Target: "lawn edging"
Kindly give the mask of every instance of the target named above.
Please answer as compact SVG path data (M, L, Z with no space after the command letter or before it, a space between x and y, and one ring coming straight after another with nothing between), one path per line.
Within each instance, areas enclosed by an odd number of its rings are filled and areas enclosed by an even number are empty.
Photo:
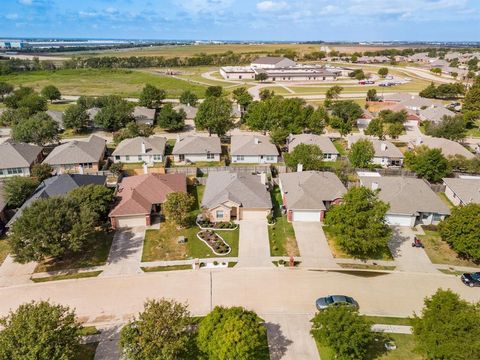
M213 233L221 239L224 244L228 247L228 251L226 253L220 254L222 253L217 253L210 244L200 237L200 235L201 231L196 234L197 238L207 245L215 255L220 256L224 256L228 255L232 251L232 247L224 240L222 236L221 236L215 232Z

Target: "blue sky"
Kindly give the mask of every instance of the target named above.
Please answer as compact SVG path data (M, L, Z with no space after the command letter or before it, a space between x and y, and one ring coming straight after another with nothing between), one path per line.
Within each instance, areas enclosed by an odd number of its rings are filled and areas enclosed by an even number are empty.
M300 41L317 40L381 41L388 40L469 41L480 41L480 0L260 0L0 0L0 37L82 37L105 38L185 39L228 40L296 40Z

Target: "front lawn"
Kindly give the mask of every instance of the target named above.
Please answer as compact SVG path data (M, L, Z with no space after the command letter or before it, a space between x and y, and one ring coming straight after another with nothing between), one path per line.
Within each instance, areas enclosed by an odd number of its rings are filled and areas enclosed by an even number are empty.
M186 264L188 265L176 265L162 266L142 267L141 268L143 272L162 272L167 271L186 270L192 270L192 265Z
M84 344L80 344L79 351L75 357L75 360L94 360L96 351L98 345L98 341L93 343Z
M31 278L32 281L36 283L40 283L45 282L62 280L77 279L84 278L97 277L101 272L102 274L102 269L97 271L81 272L77 273L69 274L56 275L47 277L35 278Z

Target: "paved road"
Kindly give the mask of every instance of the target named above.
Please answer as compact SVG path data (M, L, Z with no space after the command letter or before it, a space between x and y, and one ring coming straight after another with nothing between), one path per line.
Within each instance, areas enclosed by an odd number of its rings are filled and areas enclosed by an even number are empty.
M240 227L239 242L239 255L238 257L239 261L237 266L244 267L260 267L265 266L269 267L273 265L270 258L270 253L267 224L266 220L239 220Z
M19 284L26 284L31 283L30 277L34 270L37 265L37 262L31 262L26 264L22 264L15 262L12 256L8 255L4 261L0 266L0 287L5 287L14 285Z
M315 222L293 222L293 225L297 242L302 260L301 266L306 267L317 267L334 268L339 267L334 260L332 253L328 245L321 223Z

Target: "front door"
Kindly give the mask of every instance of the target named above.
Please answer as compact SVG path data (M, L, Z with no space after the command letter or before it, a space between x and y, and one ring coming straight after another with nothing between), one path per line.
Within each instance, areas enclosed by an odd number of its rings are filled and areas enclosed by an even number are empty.
M182 162L185 160L185 155L184 154L180 154L179 157L179 161Z

